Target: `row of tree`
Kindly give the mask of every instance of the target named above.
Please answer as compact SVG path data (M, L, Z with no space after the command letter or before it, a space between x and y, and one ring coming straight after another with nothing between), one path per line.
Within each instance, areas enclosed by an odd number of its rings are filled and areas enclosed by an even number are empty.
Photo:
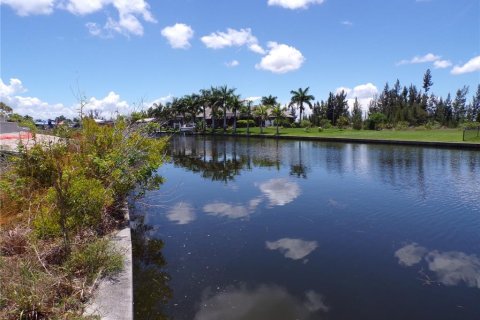
M311 124L322 127L326 124L341 127L351 125L356 129L367 127L372 129L377 127L365 124L381 124L387 127L393 127L400 123L410 126L417 126L424 125L429 123L447 127L455 127L466 122L480 122L480 83L472 99L467 102L469 89L467 86L457 90L453 99L449 93L445 98L436 95L431 92L433 84L431 72L428 68L424 75L422 88L418 88L414 85L402 86L397 79L392 88L387 81L382 92L370 101L366 113L355 96L352 109L349 105L350 100L345 91L335 92L330 92L326 100L316 101L309 88L294 90L290 91L291 97L289 103L282 107L278 102L277 97L270 95L262 97L254 106L255 99L242 99L235 89L227 86L212 87L208 89L203 89L196 93L188 94L166 103L155 103L147 110L132 113L130 120L134 121L148 117L153 117L164 123L174 120L178 120L184 123L190 122L197 123L198 127L205 129L207 125L206 118L213 130L221 127L225 131L230 122L226 120L233 117L233 130L236 131L238 119L256 119L260 126L269 118L275 117L277 125L284 120L280 119L288 112L289 118L301 122L305 117L307 106L311 111L308 118ZM0 112L12 112L11 108L2 103ZM92 112L89 117L96 117Z
M403 87L398 79L391 88L387 81L382 92L371 100L365 113L363 107L355 96L351 109L346 91L330 92L326 100L316 101L314 96L310 94L309 87L304 89L292 90L290 102L282 108L277 101L277 97L270 95L262 97L258 105L253 105L253 100L243 99L236 93L236 89L225 86L213 87L179 98L175 98L165 105L157 103L144 112L137 113L135 117L154 117L165 120L172 119L179 115L188 121L196 122L196 115L203 113L204 120L206 110L210 110L212 119L211 125L213 129L221 126L226 129L228 112L233 113L235 131L237 118L246 119L257 118L261 124L266 117L280 117L288 111L292 118L301 121L306 118L306 106L311 110L308 119L314 125L320 126L327 122L332 125L337 126L353 125L357 129L362 128L365 122L381 122L387 126L394 126L401 123L411 126L418 126L430 123L448 127L455 127L466 122L480 122L480 83L471 100L467 102L469 89L467 86L457 90L454 98L449 94L445 97L438 96L431 92L433 84L431 72L428 68L424 75L422 88L418 88L413 84ZM223 119L222 123L217 122Z

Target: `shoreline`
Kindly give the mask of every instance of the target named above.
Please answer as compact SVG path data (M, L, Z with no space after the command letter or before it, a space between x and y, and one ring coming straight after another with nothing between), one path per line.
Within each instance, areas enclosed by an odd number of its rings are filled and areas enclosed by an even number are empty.
M220 132L216 133L195 133L192 135L203 136L201 135L212 136L250 138L275 139L309 141L332 142L352 143L371 144L405 145L416 146L429 147L446 148L459 149L480 150L480 143L472 142L456 142L434 141L404 140L377 139L359 138L333 137L308 136L286 135L258 134L241 134L223 133Z
M123 225L120 229L116 230L109 240L112 244L123 256L123 268L119 273L109 277L102 278L93 291L93 295L85 305L84 316L97 316L104 320L133 320L133 268L132 245L129 208L127 201L124 201L122 210L124 214L124 220Z

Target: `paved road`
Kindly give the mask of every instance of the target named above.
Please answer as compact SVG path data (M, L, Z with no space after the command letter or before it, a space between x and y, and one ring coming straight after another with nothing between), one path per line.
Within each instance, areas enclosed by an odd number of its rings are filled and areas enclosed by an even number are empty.
M17 123L11 122L0 122L0 134L13 133L14 133L22 131L28 131L28 129L23 128L19 127Z

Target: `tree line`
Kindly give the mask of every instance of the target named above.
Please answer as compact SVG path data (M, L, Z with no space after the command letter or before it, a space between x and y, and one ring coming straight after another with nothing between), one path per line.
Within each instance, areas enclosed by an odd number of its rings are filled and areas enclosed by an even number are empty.
M387 81L381 93L373 97L368 106L362 106L356 96L350 109L348 93L344 91L330 92L325 100L316 101L308 87L290 91L290 101L284 105L280 105L276 96L266 95L257 100L243 99L236 89L226 85L202 89L197 92L174 98L166 103L154 102L148 109L134 112L129 116L132 122L145 118L155 118L161 123L165 124L177 120L183 123L195 123L199 131L206 131L207 125L214 131L222 127L225 132L230 125L236 133L238 120L248 127L258 125L262 128L266 120L274 118L276 126L318 126L323 128L333 126L342 128L351 126L355 129L374 129L423 126L455 128L461 125L480 122L480 83L469 101L469 86L458 89L453 97L450 93L445 97L435 95L432 91L433 82L431 72L428 68L423 77L423 83L421 89L413 84L403 86L397 78L392 87ZM12 112L12 108L2 103L0 112L9 114L12 121L34 120L27 116L22 117ZM89 117L100 116L91 111ZM61 116L57 120L68 120ZM307 117L306 107L310 110Z

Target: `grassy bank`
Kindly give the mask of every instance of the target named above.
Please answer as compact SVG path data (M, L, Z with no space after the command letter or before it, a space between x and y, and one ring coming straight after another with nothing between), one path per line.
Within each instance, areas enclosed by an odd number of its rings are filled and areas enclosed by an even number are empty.
M127 123L120 121L113 127L100 127L93 120L85 119L81 130L70 131L67 127L56 132L60 139L55 143L35 143L28 148L20 148L18 154L10 157L0 180L0 319L82 319L84 303L88 300L98 280L115 272L122 268L122 255L114 250L108 241L109 235L124 222L122 208L126 196L135 189L139 191L158 186L162 180L154 174L161 162L166 140L148 138L147 132L130 127Z
M463 131L459 129L441 129L421 130L417 129L401 130L380 130L382 131L368 130L338 129L336 128L325 129L321 131L317 128L280 128L279 136L308 137L333 138L362 139L379 140L413 141L428 142L439 142L462 143ZM276 133L276 127L268 127L263 130L265 136L274 136ZM250 128L250 134L262 134L259 127ZM237 134L246 135L248 129L244 128L237 128ZM468 143L480 143L480 139L474 139L476 140L464 141ZM232 129L228 128L227 133L232 133ZM215 131L218 133L224 132L220 129Z

